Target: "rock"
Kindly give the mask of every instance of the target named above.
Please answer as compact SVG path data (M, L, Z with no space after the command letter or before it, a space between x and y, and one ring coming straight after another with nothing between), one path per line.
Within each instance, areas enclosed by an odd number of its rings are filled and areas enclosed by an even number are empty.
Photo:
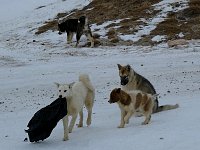
M169 40L167 43L169 47L175 47L179 46L188 45L188 42L184 39L177 39L175 40Z

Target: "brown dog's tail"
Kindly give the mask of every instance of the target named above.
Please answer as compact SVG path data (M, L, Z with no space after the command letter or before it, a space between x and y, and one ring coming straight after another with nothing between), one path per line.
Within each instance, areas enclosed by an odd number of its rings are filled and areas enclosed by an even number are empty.
M155 113L162 112L160 111L165 111L178 108L180 106L177 104L173 105L163 105L158 107Z

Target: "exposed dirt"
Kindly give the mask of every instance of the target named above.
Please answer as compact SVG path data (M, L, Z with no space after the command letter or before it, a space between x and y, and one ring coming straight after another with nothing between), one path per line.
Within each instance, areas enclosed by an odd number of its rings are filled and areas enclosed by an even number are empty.
M34 34L40 34L49 30L53 30L53 31L57 30L57 20L63 17L68 16L68 18L77 18L82 15L87 15L90 24L95 24L100 25L107 21L114 20L122 19L124 20L118 23L113 23L105 27L105 28L109 29L115 26L121 26L114 31L108 31L107 35L108 37L108 41L105 41L105 39L99 39L101 45L115 45L119 44L126 45L130 45L134 43L130 41L123 41L117 37L117 33L124 34L133 34L139 30L136 27L140 25L144 25L144 22L138 21L141 17L147 19L154 16L159 12L154 10L152 7L153 4L160 2L160 0L100 0L102 1L97 0L93 0L89 5L85 7L81 10L73 10L70 12L62 13L58 13L56 17L51 21L47 21L42 26L38 28L37 32ZM150 35L145 36L135 44L142 45L149 45L158 44L150 40L156 35L166 35L166 41L179 38L178 34L182 32L184 36L184 38L188 40L193 39L200 39L200 0L190 0L189 4L189 8L179 12L175 13L169 13L168 19L158 24L156 29L151 32Z
M181 32L185 35L184 38L188 40L193 39L200 39L200 1L198 0L190 0L189 4L189 8L184 9L184 10L177 13L171 13L168 17L168 19L163 22L159 24L155 30L151 32L150 36L161 35L167 35L167 40L176 39L181 37L176 36Z

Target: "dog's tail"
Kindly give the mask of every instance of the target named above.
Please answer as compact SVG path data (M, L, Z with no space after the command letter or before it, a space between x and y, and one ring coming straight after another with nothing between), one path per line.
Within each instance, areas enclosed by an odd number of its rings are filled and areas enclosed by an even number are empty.
M79 77L79 81L83 82L83 83L90 91L94 92L95 90L91 82L88 74L81 74Z
M165 111L178 108L180 106L177 104L173 105L163 105L158 107L155 113L163 111Z

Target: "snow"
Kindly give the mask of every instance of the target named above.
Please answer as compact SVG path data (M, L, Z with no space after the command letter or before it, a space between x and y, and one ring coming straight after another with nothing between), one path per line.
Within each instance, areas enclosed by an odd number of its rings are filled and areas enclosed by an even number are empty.
M164 40L165 38L166 40L166 36L163 36L158 35L154 36L151 40L153 41L160 42Z
M169 12L175 12L180 11L188 7L188 0L163 0L157 4L154 4L153 6L155 10L159 10L160 12L153 18L149 18L151 19L147 20L143 18L138 21L142 21L143 20L146 25L145 26L141 26L139 30L135 33L132 35L120 35L119 37L124 40L130 40L135 42L141 39L144 35L148 35L155 29L158 24L162 22L166 19ZM176 3L179 3L180 5L175 6Z
M184 34L181 32L177 35L182 38L184 37Z
M198 132L200 128L199 124L200 120L199 111L200 83L199 79L200 73L200 46L200 41L190 41L189 47L173 48L169 48L163 43L157 46L152 47L132 46L103 47L93 48L73 48L74 43L67 45L65 39L66 34L60 36L56 33L51 31L37 36L33 34L33 29L42 24L49 16L54 17L56 12L65 11L85 6L89 1L84 0L64 1L58 0L46 1L48 0L26 2L25 0L21 0L21 4L19 12L10 12L5 16L1 13L0 17L5 18L0 23L1 28L0 35L0 125L1 132L0 135L0 141L1 149L6 150L47 149L52 150L56 149L60 150L65 149L79 150L80 149L87 150L114 149L119 150L123 149L152 150L177 150L179 149L186 150L190 149L195 150L199 149L200 145L199 141L200 137ZM24 138L27 137L24 131L28 122L36 111L49 104L57 98L55 82L59 83L77 81L79 73L88 73L96 89L95 105L93 109L92 124L90 127L86 127L85 121L83 129L75 127L73 131L69 136L69 141L62 141L63 133L62 121L59 122L49 138L42 142L37 143L23 142ZM144 117L132 117L129 124L123 129L117 129L120 121L120 112L117 105L108 103L109 94L113 88L120 86L117 65L118 64L129 64L138 72L150 80L155 87L160 96L159 100L160 105L167 104L179 104L180 108L173 110L153 114L150 124L145 126L141 125ZM1 0L0 11L11 6L8 1ZM39 6L47 6L36 11ZM13 18L18 18L14 21L17 25L13 25ZM84 122L86 119L86 112L84 112ZM82 38L81 41L83 45L85 38Z
M119 23L123 20L125 20L123 19L117 19L119 20L108 21L100 25L94 24L91 25L91 29L94 30L94 29L98 31L95 32L103 37L101 38L107 38L106 34L109 30L111 28L106 28L107 26L114 23L118 24ZM117 26L113 27L116 28L121 27L119 26L115 27ZM127 18L124 19L128 19L129 18Z

